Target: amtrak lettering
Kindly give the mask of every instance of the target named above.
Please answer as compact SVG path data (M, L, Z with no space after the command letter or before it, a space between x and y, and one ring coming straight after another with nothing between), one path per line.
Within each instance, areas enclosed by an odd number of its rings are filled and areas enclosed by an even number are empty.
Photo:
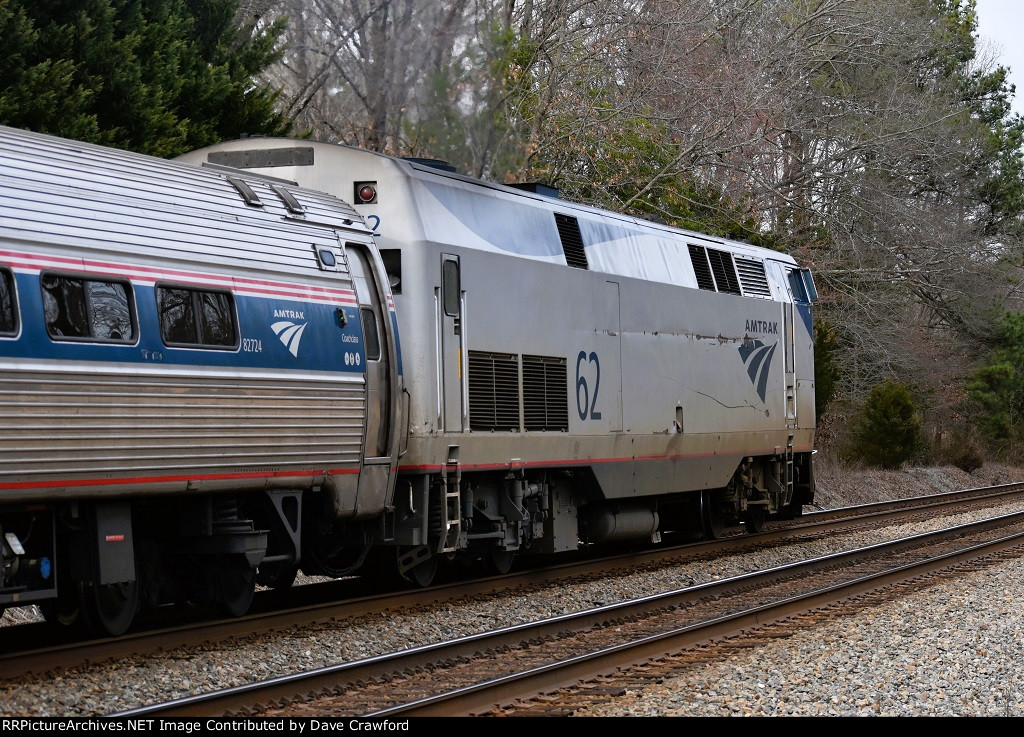
M274 318L284 317L286 318L303 320L305 319L303 311L298 311L283 309L274 309Z
M748 333L778 334L778 322L761 320L748 320L746 322L745 332Z

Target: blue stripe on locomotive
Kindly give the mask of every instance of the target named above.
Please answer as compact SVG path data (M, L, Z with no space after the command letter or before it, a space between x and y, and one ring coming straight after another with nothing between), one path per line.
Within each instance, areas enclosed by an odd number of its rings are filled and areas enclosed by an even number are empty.
M261 297L233 294L239 330L238 346L228 349L165 346L160 334L155 287L132 283L134 309L137 317L138 341L132 344L101 343L84 340L52 340L46 333L39 274L18 272L16 276L21 329L16 339L0 339L0 354L14 358L169 365L196 365L214 368L244 368L363 373L365 369L364 341L357 307L353 305L325 304L275 297ZM339 324L338 309L345 311L345 327ZM279 324L287 322L297 327L290 331Z

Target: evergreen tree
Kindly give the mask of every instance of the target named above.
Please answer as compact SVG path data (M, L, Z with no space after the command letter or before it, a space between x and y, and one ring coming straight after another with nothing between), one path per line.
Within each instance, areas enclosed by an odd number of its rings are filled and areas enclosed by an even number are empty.
M290 124L275 108L277 93L254 82L255 76L280 57L281 24L237 28L234 21L240 0L0 0L0 29L10 49L0 63L0 123L166 157L245 134L280 135L289 132Z
M76 82L76 63L70 58L52 58L41 52L40 34L34 19L19 0L0 0L0 35L5 41L5 52L0 55L0 78L3 82L0 88L0 123L33 130L44 131L80 140L95 140L98 130L96 118L87 111L94 93Z
M895 382L888 381L875 387L867 398L861 413L853 423L852 441L849 453L850 458L874 466L893 469L920 456L927 448L923 433L923 423L909 387Z
M1013 447L1024 434L1024 332L1024 314L1010 312L1004 316L998 343L986 363L969 377L967 384L968 396L974 406L973 422L988 445L1001 454L1011 453Z
M838 358L839 352L839 336L837 330L826 321L820 318L815 318L813 326L814 332L814 367L815 389L815 410L817 418L821 418L829 404L838 392L842 373Z

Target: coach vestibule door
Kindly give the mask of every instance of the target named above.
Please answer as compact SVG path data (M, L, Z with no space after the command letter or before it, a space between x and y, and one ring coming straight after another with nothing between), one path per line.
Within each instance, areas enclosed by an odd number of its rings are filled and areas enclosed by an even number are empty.
M438 426L446 432L462 432L464 428L465 405L464 392L464 349L465 334L463 293L461 287L460 264L458 256L442 253L441 268L441 287L435 291L438 331Z
M385 306L379 280L365 247L349 243L346 248L350 271L357 294L365 360L366 401L363 467L360 472L357 509L377 509L388 490L392 451L390 447L391 431L392 401L389 311Z

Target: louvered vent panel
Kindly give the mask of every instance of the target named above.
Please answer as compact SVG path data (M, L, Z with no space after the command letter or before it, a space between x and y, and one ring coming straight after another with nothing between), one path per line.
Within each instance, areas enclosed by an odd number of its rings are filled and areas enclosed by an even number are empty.
M689 251L697 282L699 288L704 290L715 291L715 286L704 248L700 246L689 245Z
M519 419L519 388L517 359L515 355L468 351L469 414L471 430L492 431L518 431L520 426Z
M523 387L524 425L526 431L568 431L568 409L566 359L562 358L523 355L522 359L523 369Z
M741 293L732 258L730 253L713 249L707 249L708 254L718 291L723 292L737 294Z
M581 232L576 217L555 213L554 215L565 258L569 266L582 269L588 269L588 264Z
M772 297L767 280L763 263L756 260L735 256L735 263L744 295L747 296Z

